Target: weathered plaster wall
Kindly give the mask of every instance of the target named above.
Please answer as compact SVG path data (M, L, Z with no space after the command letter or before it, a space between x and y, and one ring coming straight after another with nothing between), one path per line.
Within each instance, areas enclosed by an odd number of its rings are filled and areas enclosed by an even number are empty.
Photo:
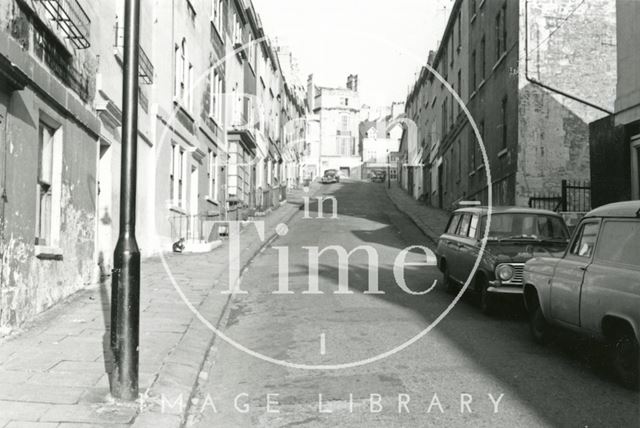
M521 33L521 54L522 64L519 75L519 149L518 154L517 203L526 205L530 197L537 193L559 193L562 180L590 180L589 144L589 123L606 116L607 113L543 88L529 81L527 77L613 112L616 89L616 29L615 2L608 0L595 0L584 2L573 0L559 2L551 0L521 0L521 28L528 30ZM528 6L528 28L525 19L524 5ZM525 51L525 37L528 37L528 51ZM528 58L528 71L526 76L525 62Z
M2 187L6 189L6 199L3 204L4 219L0 244L2 256L0 271L0 332L4 334L60 300L94 281L96 276L95 250L96 168L99 123L95 114L89 106L95 89L96 55L91 49L77 50L55 28L50 29L72 56L72 64L79 73L79 79L84 85L82 91L72 90L33 55L33 41L30 30L33 21L25 16L29 9L41 14L40 4L30 1L24 2L26 9L20 9L15 1L0 3L0 55L5 66L2 74L14 83L2 82L0 99L6 112L0 138L0 149L6 158L6 169L3 164ZM59 182L54 179L53 194L59 197L59 213L52 209L52 217L59 217L59 221L52 221L52 227L56 229L58 237L51 245L56 251L45 251L49 255L37 257L35 244L38 165L38 132L40 119L61 131L59 168L56 172ZM93 21L95 17L91 4L81 3ZM91 34L92 42L99 36Z
M5 329L17 326L58 301L89 284L95 280L96 266L94 261L96 184L95 176L97 143L96 136L89 133L48 105L29 88L11 95L8 111L6 137L5 142L8 146L5 218L2 269L2 282L0 290L0 328ZM55 245L61 252L61 260L47 260L36 257L35 246L38 152L38 123L42 114L58 123L63 131L59 242Z
M640 42L640 27L637 22L637 18L640 14L640 2L636 0L616 0L617 16L617 40L618 54L617 61L618 69L616 112L620 113L616 117L616 124L625 124L636 121L640 115L640 55L638 55L638 46Z

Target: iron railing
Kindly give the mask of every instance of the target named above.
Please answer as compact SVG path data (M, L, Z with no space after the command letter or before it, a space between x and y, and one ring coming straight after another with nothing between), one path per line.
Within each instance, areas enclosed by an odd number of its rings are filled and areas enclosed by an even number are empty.
M78 1L79 0L37 0L46 10L50 15L50 19L55 23L57 28L61 30L76 48L81 49L85 49L90 47L90 28L91 20Z
M266 189L258 189L256 192L256 209L260 212L265 212L271 209L279 206L281 202L287 199L287 185L279 185L281 186L270 187Z
M197 214L195 215L177 215L169 218L172 242L182 239L189 242L210 242L216 240L218 236L218 231L220 224L224 223L224 219L222 215L218 214Z
M586 212L591 210L591 186L589 182L585 181L576 181L562 180L560 194L555 193L547 194L535 194L529 198L529 207L550 210L558 212Z
M71 89L78 94L83 101L89 100L89 79L87 75L83 75L73 64L73 58L60 43L50 34L50 30L37 20L29 16L33 31L33 54L46 65L52 73Z
M154 67L151 61L142 47L143 46L138 45L139 51L139 64L138 73L142 84L153 84ZM123 53L122 52L124 44L124 26L117 22L116 21L115 30L115 39L114 46L119 52L122 57Z

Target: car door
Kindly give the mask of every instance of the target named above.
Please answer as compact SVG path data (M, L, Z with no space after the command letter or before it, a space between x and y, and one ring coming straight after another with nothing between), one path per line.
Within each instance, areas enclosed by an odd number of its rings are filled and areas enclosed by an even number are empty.
M632 218L616 218L603 220L593 262L587 270L583 283L580 304L581 315L580 320L582 328L595 332L600 332L602 328L602 320L606 315L611 314L628 320L634 325L640 328L640 275L640 219Z
M460 265L459 280L464 283L470 275L478 254L478 240L476 236L477 235L479 216L476 214L469 214L469 225L461 223L459 234L458 257Z
M441 237L439 241L438 251L440 259L445 259L448 267L449 267L449 273L451 276L452 260L455 255L453 249L458 247L455 244L455 234L459 224L461 216L461 213L454 213L450 219L444 234Z
M467 235L472 215L471 213L463 213L460 220L457 228L455 232L455 238L450 245L450 251L452 252L450 274L459 282L463 282L466 280L465 269L465 255L468 251L465 242L468 238Z
M585 273L591 263L600 227L600 219L589 219L581 223L563 259L558 263L550 284L550 307L551 319L577 327L580 323L580 296Z

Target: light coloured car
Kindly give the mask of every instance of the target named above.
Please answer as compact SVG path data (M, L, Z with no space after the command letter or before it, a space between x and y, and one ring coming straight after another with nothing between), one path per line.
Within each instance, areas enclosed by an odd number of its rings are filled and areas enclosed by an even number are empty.
M631 201L603 206L588 213L576 227L571 242L562 258L539 257L526 262L524 272L524 297L530 320L530 331L536 342L547 343L552 337L554 326L568 328L606 341L609 345L612 367L618 378L626 385L633 388L638 388L640 325L640 201Z

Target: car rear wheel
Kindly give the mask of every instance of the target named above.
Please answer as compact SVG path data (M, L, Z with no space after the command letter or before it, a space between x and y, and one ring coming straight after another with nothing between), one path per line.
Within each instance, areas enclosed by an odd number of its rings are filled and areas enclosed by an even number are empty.
M535 308L531 312L529 318L529 327L531 335L535 342L542 345L547 344L552 340L552 334L551 327L544 316L541 308L539 304L536 304Z
M450 276L449 267L445 264L443 272L443 283L445 287L446 292L450 294L457 294L458 290Z
M640 360L639 345L632 330L628 327L618 329L613 339L612 348L613 353L612 358L612 366L615 374L618 378L627 388L638 389L640 376L639 373Z

